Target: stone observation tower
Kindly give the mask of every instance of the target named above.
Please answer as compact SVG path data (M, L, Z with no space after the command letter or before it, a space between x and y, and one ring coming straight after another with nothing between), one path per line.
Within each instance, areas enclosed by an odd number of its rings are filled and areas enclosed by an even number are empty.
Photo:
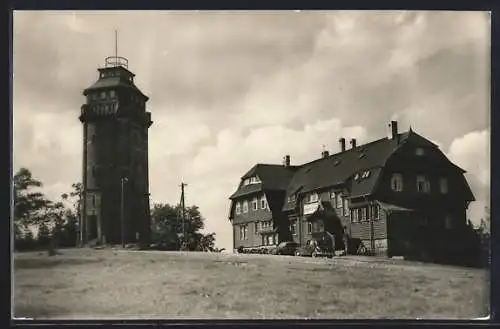
M149 186L148 171L148 129L152 124L151 113L146 111L146 103L149 99L134 84L135 74L128 70L128 60L117 55L115 50L115 56L105 58L105 66L98 69L99 78L93 85L83 91L86 100L81 109L81 114L79 118L83 125L83 195L80 239L83 244L98 241L102 243L116 244L141 243L141 245L150 245L150 223Z

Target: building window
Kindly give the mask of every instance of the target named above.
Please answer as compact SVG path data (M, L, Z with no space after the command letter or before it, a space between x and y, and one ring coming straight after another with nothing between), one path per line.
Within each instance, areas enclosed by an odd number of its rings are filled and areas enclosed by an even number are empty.
M267 207L267 202L265 196L262 196L260 201L261 205L261 209L266 209Z
M362 207L361 210L361 221L366 221L367 219L367 209L366 207Z
M107 98L106 97L106 92L104 91L103 90L100 94L100 98L103 99Z
M290 223L290 232L292 235L296 235L297 233L297 229L296 231L297 225L295 220L291 225Z
M97 93L92 93L91 96L92 101L93 100L97 100L98 96Z
M257 234L259 231L259 222L257 221L255 222L254 223L254 234Z
M341 193L337 193L336 195L336 199L335 203L336 208L342 208L343 206L343 200L342 195Z
M364 179L369 177L370 175L370 171L365 171L363 172L361 177Z
M379 207L378 205L374 205L372 208L373 214L373 219L376 220L380 219L379 216Z
M428 179L423 175L418 175L417 178L417 191L420 193L429 193L430 191L430 183Z
M243 213L247 213L248 211L248 201L245 200L243 203Z
M448 230L453 228L453 220L451 216L449 215L448 214L445 218L445 226L447 230L448 228Z
M423 156L424 154L425 153L423 148L416 148L416 151L415 152L417 156Z
M309 198L308 202L313 203L313 202L317 202L319 198L318 199L318 194L316 193L312 193L310 194L308 200Z
M391 187L393 191L399 192L403 191L403 178L402 174L396 173L392 175L391 180Z
M445 178L440 178L440 182L439 180L440 186L440 192L443 194L447 194L448 192L448 180Z
M253 211L259 210L258 209L258 202L257 198L254 198L252 201L252 207Z
M115 98L116 97L116 93L115 90L110 90L110 98Z
M352 216L351 214L352 221L353 223L357 223L359 220L358 213L358 209L352 209Z
M236 214L240 214L241 212L241 206L240 202L237 202L235 207L236 209Z
M312 224L313 223L309 222L307 224L307 233L310 234L312 233Z
M260 180L255 176L247 178L244 181L244 185L247 185L260 183Z
M241 225L240 228L240 240L247 240L248 238L248 226L246 225Z
M96 205L96 196L94 195L92 195L92 206L95 207Z
M344 199L343 204L344 202L343 206L344 204L344 216L349 216L350 212L349 211L348 200L346 199Z
M288 202L291 203L296 201L295 195L292 195L288 196Z

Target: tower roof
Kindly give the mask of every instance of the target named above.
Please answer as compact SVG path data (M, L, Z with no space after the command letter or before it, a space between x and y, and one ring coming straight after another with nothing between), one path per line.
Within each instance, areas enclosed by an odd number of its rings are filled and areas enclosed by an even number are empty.
M106 67L98 69L99 73L99 79L93 84L87 88L83 91L83 95L87 96L89 92L99 90L114 88L128 89L133 90L138 93L144 97L146 102L149 98L145 94L141 92L139 88L133 83L133 77L136 75L130 71L126 68L122 66L116 66L112 67Z

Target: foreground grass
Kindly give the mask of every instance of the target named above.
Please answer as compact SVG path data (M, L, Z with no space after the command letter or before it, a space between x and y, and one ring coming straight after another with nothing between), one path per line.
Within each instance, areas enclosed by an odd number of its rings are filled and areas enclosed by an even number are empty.
M247 255L99 250L80 249L76 250L63 250L61 255L49 257L42 253L23 253L14 255L14 313L15 317L60 318L243 318L249 319L298 318L468 318L487 315L489 302L489 276L487 271L454 267L352 257L329 259L315 259L295 257L263 255Z

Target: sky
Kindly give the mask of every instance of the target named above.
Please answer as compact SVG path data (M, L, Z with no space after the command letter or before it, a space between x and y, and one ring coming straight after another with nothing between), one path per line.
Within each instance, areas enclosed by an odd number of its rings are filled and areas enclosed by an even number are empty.
M338 137L358 138L358 145L387 135L388 121L396 119L402 132L411 129L436 143L453 162L467 171L466 176L477 200L470 207L468 215L474 223L479 221L490 198L490 15L486 12L333 11L269 12L192 12L128 11L117 12L19 11L14 13L13 50L13 106L14 170L27 166L44 184L44 192L53 199L70 190L72 182L81 181L82 159L82 126L78 118L84 100L82 90L97 81L97 68L104 66L104 57L114 55L114 31L118 29L118 55L129 58L129 69L136 74L135 83L150 99L147 106L154 122L149 131L150 189L152 202L179 203L181 181L186 183L186 205L197 204L206 219L206 232L216 232L216 246L232 249L232 228L228 219L229 197L235 190L242 175L257 163L281 163L284 155L289 154L294 165L318 159L324 145L331 153L339 151Z

